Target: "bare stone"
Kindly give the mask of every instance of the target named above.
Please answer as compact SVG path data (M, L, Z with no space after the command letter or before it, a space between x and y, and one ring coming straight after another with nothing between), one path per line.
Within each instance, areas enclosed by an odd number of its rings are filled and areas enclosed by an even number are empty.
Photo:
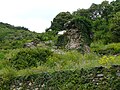
M64 35L67 36L68 40L68 41L65 47L67 49L80 49L81 47L82 44L82 50L83 48L84 52L90 52L90 49L88 45L87 44L83 44L84 40L83 42L82 37L80 30L76 28L74 29L70 29L66 31Z
M105 75L103 74L97 74L97 77L103 77Z
M117 72L116 75L119 76L120 76L120 72Z

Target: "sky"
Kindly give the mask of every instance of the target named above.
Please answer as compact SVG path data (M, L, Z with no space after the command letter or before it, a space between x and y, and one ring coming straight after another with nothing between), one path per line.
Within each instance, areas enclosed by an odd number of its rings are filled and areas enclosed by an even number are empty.
M61 12L65 12L68 11L72 13L72 12L78 10L76 9L80 9L85 8L85 9L89 8L92 3L94 3L98 4L105 0L0 0L0 22L8 23L15 26L22 26L27 28L32 31L34 31L40 33L45 31L45 29L50 27L51 23L51 22L56 15ZM112 0L106 0L109 1L114 1Z

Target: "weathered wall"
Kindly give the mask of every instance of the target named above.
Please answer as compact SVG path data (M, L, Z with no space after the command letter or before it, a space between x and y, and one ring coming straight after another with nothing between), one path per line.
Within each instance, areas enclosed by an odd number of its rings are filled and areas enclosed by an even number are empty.
M71 70L65 71L58 71L53 73L49 73L45 72L45 73L38 74L27 76L12 78L11 80L4 82L0 81L0 90L120 90L120 66L119 66L115 65L117 66L112 66L112 67L108 69L103 67L96 67L92 69L88 70L84 70L84 69L72 71Z
M65 34L63 35L67 36L68 40L67 44L65 46L66 49L75 49L79 50L83 52L90 52L90 49L88 45L85 40L84 36L83 36L81 31L79 29L75 28L76 29L71 29L67 30Z

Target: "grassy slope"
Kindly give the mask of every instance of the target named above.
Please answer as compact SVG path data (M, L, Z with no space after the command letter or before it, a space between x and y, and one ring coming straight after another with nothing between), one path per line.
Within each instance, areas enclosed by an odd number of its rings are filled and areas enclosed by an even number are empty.
M27 42L29 42L33 40L34 40L37 35L37 33L32 32L25 28L21 27L15 27L11 25L3 23L0 23L0 47L1 45L0 49L12 49L19 48L23 47L23 44Z

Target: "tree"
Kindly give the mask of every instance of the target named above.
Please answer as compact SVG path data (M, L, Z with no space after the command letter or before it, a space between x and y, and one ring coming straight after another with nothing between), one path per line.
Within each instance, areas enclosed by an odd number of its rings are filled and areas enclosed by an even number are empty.
M111 4L113 7L114 12L116 12L120 11L120 0L116 0L116 1L111 2Z
M93 20L94 20L98 17L100 17L99 5L98 4L94 4L94 3L90 6L89 10L90 14L90 18Z
M90 19L90 13L88 9L78 9L78 10L73 12L73 15L76 16L80 16Z
M114 17L110 19L110 31L112 34L111 38L113 42L120 42L120 12L116 12L118 13L114 14Z
M109 1L103 1L100 5L101 18L104 18L106 21L108 25L108 23L109 15L113 12L113 8L112 5L109 4Z
M64 24L70 20L72 19L72 14L71 16L70 12L60 12L53 20L51 23L51 27L47 30L52 29L54 31L58 31L56 32L64 30Z
M98 18L94 21L93 20L93 24L92 27L93 25L92 30L93 34L94 32L94 37L93 38L94 42L101 42L101 40L103 44L108 44L106 43L110 42L109 36L110 38L109 33L109 26L107 24L106 20L103 18L104 19Z

